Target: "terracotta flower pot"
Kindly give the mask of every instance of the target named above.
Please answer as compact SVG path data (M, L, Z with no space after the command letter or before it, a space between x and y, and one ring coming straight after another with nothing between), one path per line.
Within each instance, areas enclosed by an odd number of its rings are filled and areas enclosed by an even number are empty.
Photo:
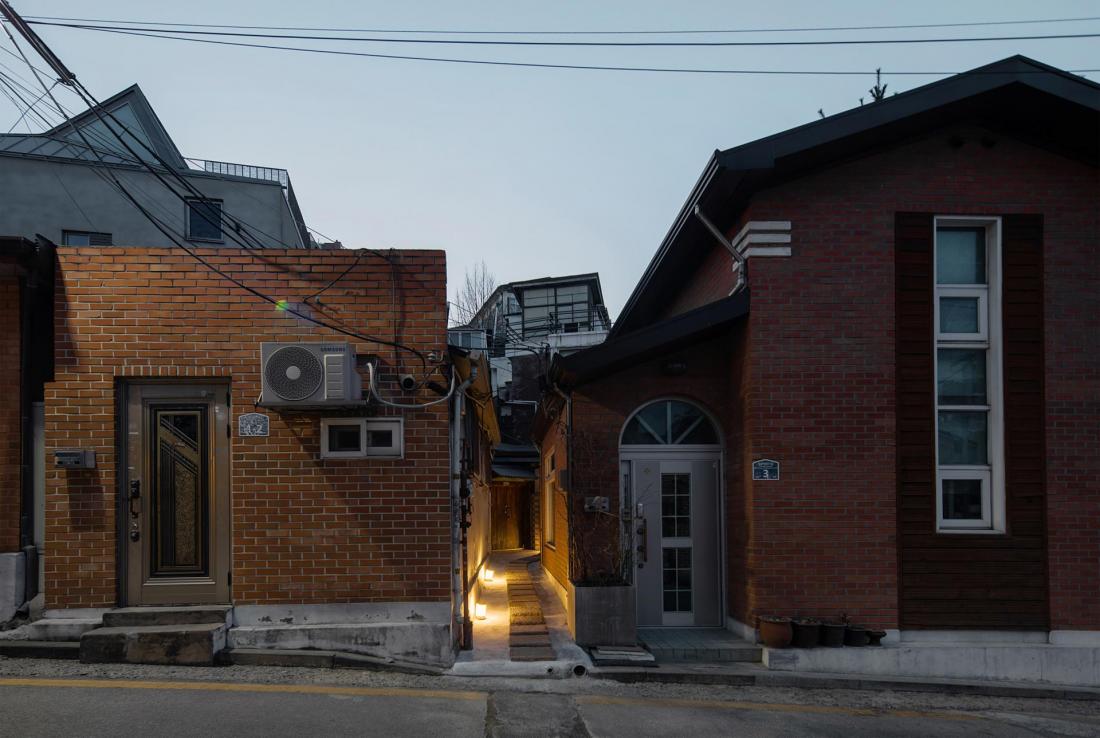
M785 648L790 646L793 636L791 622L788 618L768 617L759 619L759 629L761 638L766 646L770 648Z
M809 619L792 621L792 630L793 634L792 643L793 647L798 648L812 648L819 645L821 634L821 625L818 621Z
M823 623L821 626L821 645L828 647L840 647L844 645L844 641L846 625L838 623Z

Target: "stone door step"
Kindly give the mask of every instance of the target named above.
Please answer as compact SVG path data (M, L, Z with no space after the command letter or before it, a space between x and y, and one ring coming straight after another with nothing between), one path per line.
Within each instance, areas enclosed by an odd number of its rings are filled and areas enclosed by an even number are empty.
M226 645L226 623L207 623L121 627L104 627L86 632L80 639L80 660L85 663L130 663L184 665L214 665L216 656Z
M105 612L102 619L104 627L131 627L203 624L227 624L232 605L201 605L197 606L135 607L119 608Z
M659 648L649 647L650 652L660 662L761 662L762 650L759 646L746 645L718 648Z
M25 624L14 630L0 633L0 643L4 640L45 641L58 642L78 642L83 633L102 625L100 617L88 618L45 618Z

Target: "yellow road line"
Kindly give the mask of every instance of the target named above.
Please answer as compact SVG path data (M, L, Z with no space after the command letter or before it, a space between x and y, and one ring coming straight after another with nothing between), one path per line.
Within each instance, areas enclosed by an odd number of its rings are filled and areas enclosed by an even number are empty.
M837 714L851 716L876 717L928 718L948 720L979 720L979 717L958 713L845 707L738 701L720 701L662 698L646 699L595 695L575 695L575 701L580 704L599 705L618 705L687 708L701 708L822 714Z
M320 685L266 684L213 682L161 681L142 681L95 679L56 679L0 678L0 686L111 689L182 690L222 692L284 693L387 697L410 697L455 700L480 700L486 698L486 693L472 691L426 690L402 688L345 687Z

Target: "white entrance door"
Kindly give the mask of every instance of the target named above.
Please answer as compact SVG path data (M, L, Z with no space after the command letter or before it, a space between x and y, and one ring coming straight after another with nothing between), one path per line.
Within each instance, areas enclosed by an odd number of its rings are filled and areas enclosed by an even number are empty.
M624 459L625 488L632 491L630 502L634 519L638 626L721 626L720 578L722 569L720 561L718 480L720 455L692 454L678 458L643 455Z

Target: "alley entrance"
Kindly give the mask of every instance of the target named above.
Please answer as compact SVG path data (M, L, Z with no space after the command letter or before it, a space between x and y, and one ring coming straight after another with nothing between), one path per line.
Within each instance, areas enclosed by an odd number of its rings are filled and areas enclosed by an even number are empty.
M179 605L229 602L229 550L228 387L223 384L132 384L124 386L123 425L125 432L120 499L125 570L124 596L126 605Z

